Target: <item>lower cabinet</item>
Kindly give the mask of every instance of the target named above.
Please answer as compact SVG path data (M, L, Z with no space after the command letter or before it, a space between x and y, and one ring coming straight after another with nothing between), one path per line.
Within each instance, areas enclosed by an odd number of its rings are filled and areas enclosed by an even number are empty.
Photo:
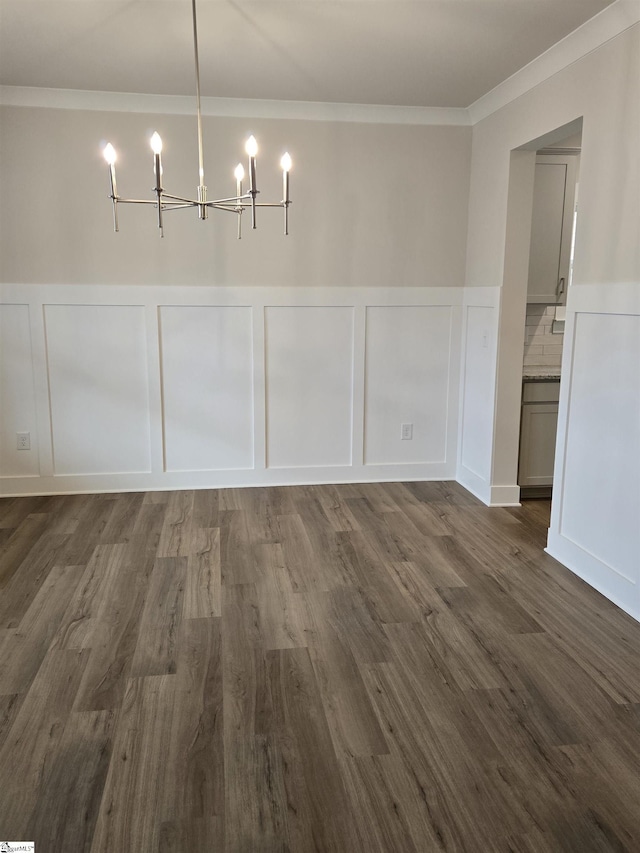
M523 385L518 482L521 487L535 488L552 486L554 465L558 413L559 381L547 381L529 382L525 381Z

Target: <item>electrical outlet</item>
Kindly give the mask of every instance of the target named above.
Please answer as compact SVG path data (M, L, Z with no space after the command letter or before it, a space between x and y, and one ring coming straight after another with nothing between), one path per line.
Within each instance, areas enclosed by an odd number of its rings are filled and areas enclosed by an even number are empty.
M413 436L413 423L406 423L401 425L401 440L412 440Z
M16 432L16 438L17 450L30 450L30 432Z

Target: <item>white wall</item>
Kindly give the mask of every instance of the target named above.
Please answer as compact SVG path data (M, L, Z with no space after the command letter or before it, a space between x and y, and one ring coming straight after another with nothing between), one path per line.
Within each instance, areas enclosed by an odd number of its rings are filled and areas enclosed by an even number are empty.
M475 487L488 503L516 488L519 391L526 284L508 260L511 251L509 205L514 185L513 149L537 147L534 140L552 142L553 131L583 118L579 221L576 240L574 283L568 296L552 526L549 541L549 551L638 618L640 574L637 522L640 512L637 466L640 456L638 424L638 295L640 288L640 25L636 24L474 125L466 285L469 289L500 288L497 354L494 370L495 393L485 402L484 417L491 417L493 440L484 442L474 469L486 478ZM465 376L463 411L468 399L477 400L481 389L489 386L486 377ZM533 156L526 151L515 162L515 182L526 183ZM462 447L472 439L473 425L462 416ZM620 588L618 575L628 579Z
M204 117L206 183L211 197L235 194L234 167L244 156L244 141L252 131L259 140L258 181L261 201L280 201L282 188L279 159L286 147L294 159L291 181L290 237L283 237L282 210L258 210L258 229L252 232L245 215L243 239L236 240L236 216L213 211L206 222L199 221L195 210L166 213L164 239L159 238L153 207L120 206L120 234L113 233L106 167L100 146L108 139L118 148L118 190L122 196L151 199L154 182L149 136L155 128L163 137L164 186L174 194L194 196L197 179L196 118L188 116L2 106L0 110L0 281L13 283L292 286L417 286L463 286L464 279L471 128L459 126L430 126Z
M0 315L1 412L0 431L0 495L354 481L449 479L455 476L462 288L245 288L71 285L4 285ZM16 450L16 431L31 433L31 450ZM413 423L413 440L401 440L401 423Z
M232 173L250 131L259 139L258 176L262 201L281 198L280 155L286 146L292 154L290 237L283 237L282 210L259 210L256 232L245 215L242 241L236 239L236 218L214 211L201 223L194 210L167 213L163 239L159 237L153 207L120 206L120 233L114 234L102 144L109 139L118 148L118 191L124 196L151 198L152 158L147 139L154 128L163 135L164 186L178 195L194 193L197 159L195 117L188 116L5 105L0 115L0 287L2 380L1 491L11 493L159 488L369 479L452 477L455 473L461 292L463 288L471 140L470 127L298 120L204 117L205 163L209 193L231 194L236 189ZM32 451L16 451L16 431L31 431ZM400 423L414 423L414 440L400 442Z

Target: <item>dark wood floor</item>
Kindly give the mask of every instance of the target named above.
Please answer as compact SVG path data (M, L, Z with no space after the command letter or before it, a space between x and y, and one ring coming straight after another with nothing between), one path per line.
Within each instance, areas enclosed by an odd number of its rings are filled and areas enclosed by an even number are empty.
M472 851L640 851L640 626L543 553L550 505L537 501L516 509L487 509L454 483L423 483L4 499L0 505L0 837L35 841L37 853L210 853Z

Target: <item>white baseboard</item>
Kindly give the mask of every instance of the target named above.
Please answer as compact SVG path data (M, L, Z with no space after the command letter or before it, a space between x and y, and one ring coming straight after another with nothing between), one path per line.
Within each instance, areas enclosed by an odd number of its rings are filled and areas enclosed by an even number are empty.
M491 486L490 493L490 506L499 507L520 506L520 487L517 485L503 485L499 486Z
M570 540L558 534L552 528L549 532L546 552L603 595L635 619L640 621L640 590L636 584L616 572L610 567L586 551Z
M491 501L491 488L488 482L482 478L477 474L461 464L458 469L456 481L486 505L490 505Z

